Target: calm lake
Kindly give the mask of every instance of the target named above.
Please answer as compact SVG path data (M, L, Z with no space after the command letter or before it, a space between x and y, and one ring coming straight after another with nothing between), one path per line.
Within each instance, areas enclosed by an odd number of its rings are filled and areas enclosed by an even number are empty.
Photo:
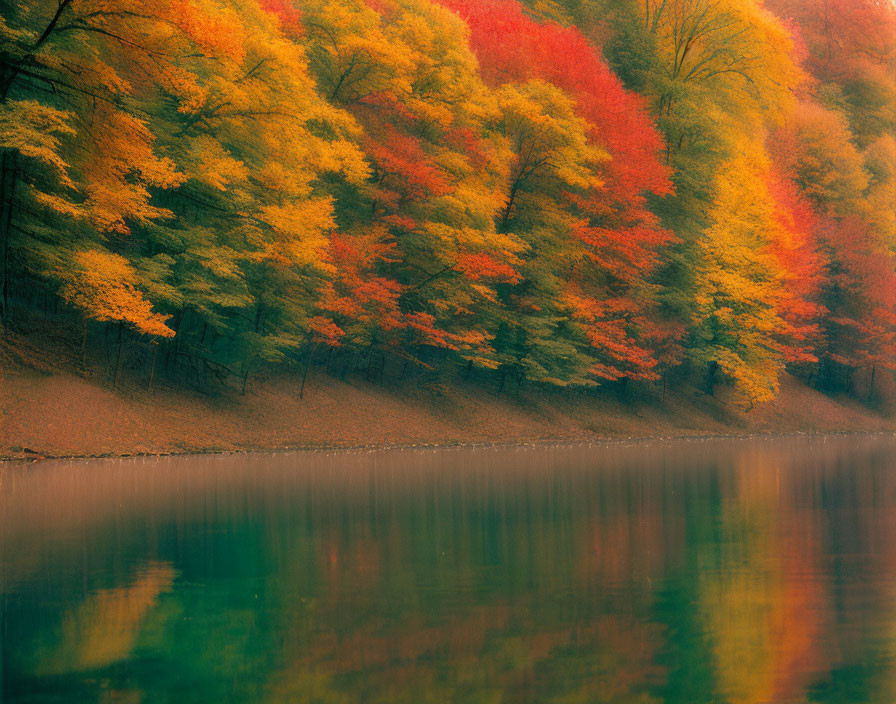
M688 441L581 447L315 453L41 463L0 467L0 702L117 702L478 703L760 703L819 702L892 704L896 699L896 441L893 437L843 437Z

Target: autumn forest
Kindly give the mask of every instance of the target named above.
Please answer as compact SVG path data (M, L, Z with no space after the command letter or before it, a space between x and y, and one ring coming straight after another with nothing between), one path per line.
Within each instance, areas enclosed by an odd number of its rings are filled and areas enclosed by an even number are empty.
M580 387L662 379L684 369L711 386L726 384L746 408L774 399L785 371L823 389L848 390L854 371L872 375L896 367L896 8L889 0L399 0L5 0L0 11L0 317L8 330L49 309L65 318L72 348L107 341L117 384L123 354L142 354L153 375L200 363L239 389L258 368L351 360L369 373L388 355L398 366L429 369L447 365L492 384Z

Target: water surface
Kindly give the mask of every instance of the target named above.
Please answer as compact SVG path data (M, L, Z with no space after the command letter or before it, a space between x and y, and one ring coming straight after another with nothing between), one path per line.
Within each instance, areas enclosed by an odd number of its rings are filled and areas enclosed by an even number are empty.
M0 702L292 702L329 704L405 702L682 704L823 702L892 704L896 693L896 441L886 436L647 443L629 446L322 453L41 463L0 469Z

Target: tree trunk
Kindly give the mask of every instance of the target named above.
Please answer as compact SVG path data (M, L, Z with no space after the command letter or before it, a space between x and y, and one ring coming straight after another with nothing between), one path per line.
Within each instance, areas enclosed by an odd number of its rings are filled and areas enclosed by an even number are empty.
M82 342L81 351L82 371L86 371L86 357L87 335L87 329L88 321L86 315L83 320L83 327Z
M175 364L178 364L180 352L181 341L185 333L187 315L189 308L184 308L181 312L178 322L174 339L174 358Z
M629 384L629 377L622 377L619 381L618 392L618 396L620 400L624 401L627 399L627 395Z
M706 378L706 391L708 395L714 395L714 389L719 366L717 362L711 361L708 366Z
M113 382L113 389L117 388L118 381L120 373L123 343L123 322L119 320L118 327L118 347Z
M172 325L171 326L175 333L174 337L170 338L166 338L165 343L164 367L166 371L170 371L171 361L176 349L177 339L180 329L180 320L183 314L183 310L181 310L176 314Z
M369 348L368 361L365 376L366 381L370 381L371 377L371 373L372 365L374 350L372 343Z
M872 367L869 384L868 399L869 404L872 401L874 393L874 388L876 368L876 361Z
M513 184L510 190L509 197L502 214L500 228L500 232L506 232L507 227L517 192L522 181L518 178Z
M384 379L386 366L387 366L387 350L383 350L381 357L381 363L378 372L378 381L382 384Z
M349 354L348 358L342 370L341 375L341 379L344 380L349 372L353 364L355 355L354 349Z
M152 386L154 378L154 374L156 366L157 355L159 346L157 342L154 342L150 374L147 386L147 390L149 393L152 389Z
M0 276L0 322L5 325L9 322L9 270L10 236L13 208L17 179L16 169L17 165L17 157L15 152L11 153L4 149L0 171L0 225L0 241L2 248L0 252L0 266L2 266L2 276Z
M250 366L247 360L246 368L244 373L242 387L241 391L241 395L245 395L247 390L247 384L250 371Z
M308 350L305 363L302 380L300 391L300 399L304 398L303 397L306 381L314 350L316 349L316 345L312 346L310 339L308 345Z

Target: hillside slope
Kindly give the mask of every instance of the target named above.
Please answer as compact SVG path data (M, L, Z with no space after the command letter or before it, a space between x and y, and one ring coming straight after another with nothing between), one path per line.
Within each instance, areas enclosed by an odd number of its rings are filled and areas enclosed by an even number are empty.
M107 381L80 376L71 360L45 353L21 340L14 345L8 339L0 348L0 455L5 458L114 455L321 447L596 440L611 438L797 432L887 431L896 429L895 420L865 407L853 399L832 399L787 376L777 400L746 413L727 400L723 389L715 398L687 385L669 390L664 401L656 394L632 393L623 398L608 392L598 394L548 393L523 389L523 393L497 395L481 387L461 383L431 387L412 383L396 386L338 380L313 369L303 397L299 399L300 375L282 375L256 381L244 397L234 391L210 395L163 386L147 391L142 383L126 382L117 392Z

